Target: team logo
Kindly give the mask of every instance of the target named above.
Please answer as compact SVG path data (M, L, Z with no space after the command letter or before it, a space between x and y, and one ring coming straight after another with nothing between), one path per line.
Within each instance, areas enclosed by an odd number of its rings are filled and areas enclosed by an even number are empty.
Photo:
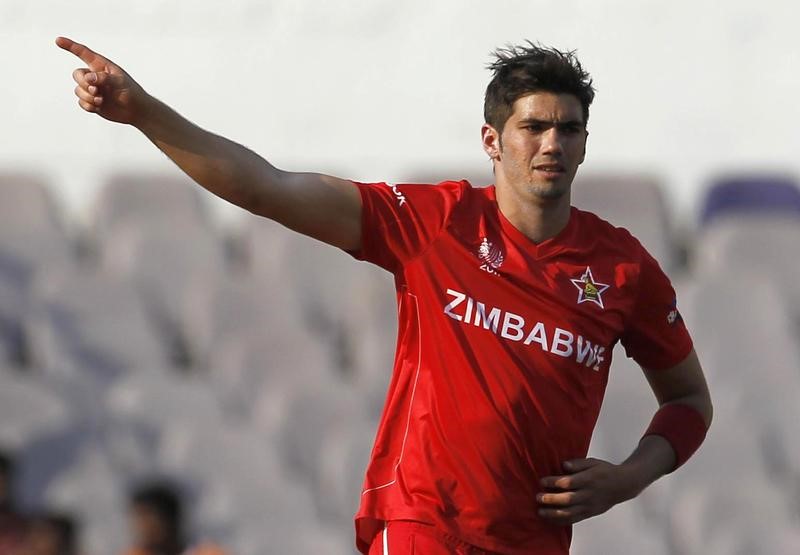
M610 286L607 284L600 283L594 280L590 267L587 266L585 271L579 279L571 279L572 284L577 288L579 292L577 304L581 304L585 302L592 302L604 309L602 295Z
M493 275L499 275L497 271L503 263L504 257L502 250L487 239L489 238L484 237L478 249L477 256L482 263L479 268Z

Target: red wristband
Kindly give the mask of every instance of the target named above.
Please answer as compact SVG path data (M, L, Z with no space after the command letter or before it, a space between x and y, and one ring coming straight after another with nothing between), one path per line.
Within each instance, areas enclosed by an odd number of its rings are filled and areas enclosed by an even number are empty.
M676 454L676 464L670 472L678 468L690 458L703 442L707 433L707 429L704 418L695 408L682 404L668 404L663 406L657 411L644 435L658 435L664 438L669 442Z

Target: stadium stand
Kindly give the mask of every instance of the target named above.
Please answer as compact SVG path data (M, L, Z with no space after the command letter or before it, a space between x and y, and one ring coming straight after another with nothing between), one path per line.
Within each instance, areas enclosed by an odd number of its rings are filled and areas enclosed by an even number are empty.
M45 267L51 270L72 264L74 259L71 245L67 237L67 232L57 204L42 180L31 175L2 173L0 177L0 275L0 357L18 364L24 364L25 349L23 332L20 328L21 317L27 312L32 284Z
M0 444L20 451L20 498L29 508L47 506L77 515L87 553L119 553L125 544L125 496L131 484L150 476L171 476L187 487L191 500L191 530L241 555L272 553L353 553L351 521L389 380L397 326L391 275L261 219L244 215L232 241L207 214L201 197L184 183L173 187L160 177L131 175L113 180L99 194L91 230L94 258L77 257L76 239L41 181L4 177L0 181L28 215L9 210L0 239L0 306L5 330L17 328L16 337L5 334L4 362L0 366ZM800 244L799 217L760 210L748 216L718 201L690 241L691 265L681 267L672 219L656 180L646 176L583 178L576 188L575 201L639 235L674 278L682 313L692 331L711 386L718 422L700 452L674 477L656 483L637 499L575 527L574 554L628 551L657 554L796 553L800 544L800 450L794 440L800 394L797 263L789 254ZM657 405L639 370L618 347L590 455L618 462L627 456Z

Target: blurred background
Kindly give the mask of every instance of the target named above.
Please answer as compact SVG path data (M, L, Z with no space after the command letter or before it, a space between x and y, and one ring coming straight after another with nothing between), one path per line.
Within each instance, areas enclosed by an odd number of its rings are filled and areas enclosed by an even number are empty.
M266 1L80 2L0 0L0 117L0 453L0 554L24 540L18 514L32 515L30 531L57 546L78 545L79 553L120 554L140 535L161 528L227 554L354 553L352 519L389 378L396 330L393 284L389 274L225 204L192 184L138 132L86 114L77 107L70 73L81 63L52 44L58 34L83 42L120 64L151 92L203 127L243 143L283 169L318 171L364 181L427 182L466 178L476 185L491 184L491 168L478 142L490 50L527 39L574 50L596 80L587 157L574 186L574 202L637 234L670 275L709 380L715 407L715 425L700 452L680 471L657 482L639 498L575 527L573 553L764 554L800 553L800 402L800 202L797 124L800 119L800 51L794 33L800 12L797 2L517 1ZM620 462L632 450L657 406L638 368L618 350L590 454Z

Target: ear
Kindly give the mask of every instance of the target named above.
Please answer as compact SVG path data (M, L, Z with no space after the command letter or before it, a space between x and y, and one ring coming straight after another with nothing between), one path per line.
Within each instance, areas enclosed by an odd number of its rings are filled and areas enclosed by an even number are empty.
M588 137L589 133L588 131L589 130L585 131L584 143L582 152L581 157L579 162L579 166L581 164L585 161L586 153L586 145L588 141Z
M482 147L491 160L496 161L500 159L502 149L500 140L500 136L496 129L490 125L485 123L481 128Z

